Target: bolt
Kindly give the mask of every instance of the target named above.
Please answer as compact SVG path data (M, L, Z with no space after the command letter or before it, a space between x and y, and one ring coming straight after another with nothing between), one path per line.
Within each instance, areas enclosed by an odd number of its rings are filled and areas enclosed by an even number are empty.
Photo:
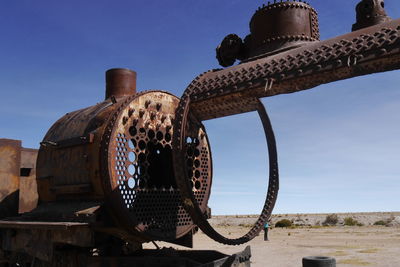
M140 110L139 112L139 116L141 119L144 115L145 111L144 110Z

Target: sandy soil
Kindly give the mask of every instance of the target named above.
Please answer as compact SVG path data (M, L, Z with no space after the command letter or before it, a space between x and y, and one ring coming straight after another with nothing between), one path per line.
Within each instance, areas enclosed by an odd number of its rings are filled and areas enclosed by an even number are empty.
M365 227L326 227L320 228L280 229L276 228L271 230L270 235L270 241L265 242L262 235L256 237L253 241L249 242L252 250L251 266L267 266L286 267L301 266L301 259L305 256L330 256L336 258L337 266L387 266L396 267L400 266L400 228L388 227L369 226ZM231 247L215 243L202 233L198 233L194 238L195 249L204 249L211 248L227 254L231 254L244 248L246 246L235 247ZM217 227L217 230L231 237L236 237L247 229L243 227L230 226L232 227Z
M356 220L364 225L372 225L378 221L383 221L387 222L391 226L400 226L400 212L373 212L369 213L334 213L338 216L338 221L337 225L344 225L344 219L350 217ZM293 222L294 225L301 226L315 226L322 225L326 218L329 214L322 213L320 214L274 214L271 219L271 223L274 224L278 221L283 219L287 219ZM231 226L238 225L240 226L253 224L258 216L254 215L237 215L235 216L214 216L209 220L212 225L227 225Z
M302 267L301 259L305 256L328 256L336 258L337 266L377 266L400 267L400 227L370 226L366 221L375 221L391 214L379 214L371 219L365 214L357 214L368 219L361 222L367 226L337 226L329 227L307 226L292 228L271 228L270 233L270 241L266 242L261 234L246 245L236 246L228 246L217 243L199 231L194 237L194 249L208 249L217 250L223 253L230 254L243 250L247 245L251 245L252 255L251 261L253 267L261 266L282 267ZM253 216L216 216L211 221L214 227L221 233L231 238L238 237L250 229L249 223L254 221ZM168 247L185 248L161 242L157 242L162 246ZM146 244L150 248L155 248L150 244ZM310 220L313 215L306 215ZM395 216L400 215L396 212Z

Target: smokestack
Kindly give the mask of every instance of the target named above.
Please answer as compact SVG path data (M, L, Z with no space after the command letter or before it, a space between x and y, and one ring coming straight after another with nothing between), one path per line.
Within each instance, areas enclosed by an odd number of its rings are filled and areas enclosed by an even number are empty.
M112 96L116 97L116 98L136 94L136 72L129 69L121 68L113 68L115 69L110 69L106 71L106 91L105 100Z

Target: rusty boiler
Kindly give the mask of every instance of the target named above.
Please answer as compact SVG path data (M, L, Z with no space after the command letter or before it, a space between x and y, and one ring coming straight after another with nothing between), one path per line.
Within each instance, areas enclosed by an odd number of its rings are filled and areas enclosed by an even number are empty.
M68 113L52 126L44 138L39 151L37 165L37 184L41 203L71 202L71 206L78 201L80 206L84 202L91 203L102 202L107 208L107 216L113 219L113 224L120 226L125 235L144 241L153 240L175 240L191 232L194 227L192 220L182 206L174 175L172 157L172 143L174 113L179 101L177 97L169 93L161 91L150 91L136 92L136 72L126 69L111 69L106 72L106 97L103 102L87 108ZM193 133L186 143L187 148L186 163L191 171L190 176L192 189L203 212L207 214L207 206L212 180L210 148L204 126L195 120L188 120Z

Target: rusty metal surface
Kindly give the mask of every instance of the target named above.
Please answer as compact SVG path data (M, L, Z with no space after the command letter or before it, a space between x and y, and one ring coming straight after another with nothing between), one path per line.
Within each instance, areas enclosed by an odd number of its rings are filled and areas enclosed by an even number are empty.
M37 206L38 197L36 183L35 167L36 163L37 149L22 148L20 140L0 139L0 218L9 216L13 216L17 214L30 211Z
M20 179L19 184L20 193L19 198L19 213L23 213L31 211L37 207L38 199L37 187L36 180L36 164L38 149L32 149L22 148L21 151Z
M128 69L114 68L116 69L111 69L106 72L106 92L105 99L112 97L112 96L116 98L126 96L134 95L136 92L136 72Z
M31 222L18 221L0 220L0 228L12 228L10 227L17 229L50 229L67 230L71 228L82 228L82 227L86 228L90 227L88 223L84 223L64 222L51 222L29 221Z
M384 0L363 0L357 4L356 9L356 23L352 27L352 31L358 30L364 28L382 23L387 22L391 20L391 18L387 16L385 9L384 10L385 5Z
M176 118L175 131L173 136L174 146L173 154L174 158L174 168L178 187L181 191L182 199L184 206L196 224L203 232L216 241L222 243L232 245L237 245L245 243L254 238L261 230L266 221L270 218L274 206L276 201L279 187L279 181L277 157L277 153L275 139L271 124L266 111L262 103L258 99L257 107L256 107L263 125L268 147L269 163L269 180L268 191L262 211L258 219L252 228L244 236L234 239L230 239L225 237L220 234L209 224L205 215L199 208L198 202L195 198L190 187L188 187L188 182L191 178L187 176L188 169L185 164L185 156L187 148L184 140L191 137L190 128L187 124L187 120L190 115L190 102L181 101L176 113Z
M0 237L2 240L2 248L6 251L23 251L26 256L47 262L52 262L54 250L56 249L55 245L60 243L80 247L92 247L94 244L93 232L85 225L70 225L72 224L59 225L43 224L38 223L34 224L16 224L16 226L9 225L5 225L6 229L0 233Z
M13 216L18 214L19 185L20 176L21 154L21 141L16 140L4 139L0 139L0 218L8 216Z
M398 69L400 65L399 61L400 55L400 20L396 20L381 24L324 41L313 43L291 50L234 66L226 69L211 71L197 77L193 83L187 88L184 94L185 99L190 96L191 105L201 120L205 120L240 113L242 109L255 110L252 106L246 104L252 99L296 92L312 88L322 84L368 74ZM224 99L228 97L233 104L227 107ZM209 105L207 101L212 101L213 105Z
M221 43L217 48L217 58L221 66L227 67L233 65L236 59L244 61L252 60L258 57L276 53L312 42L318 41L320 36L319 31L318 16L316 10L306 3L297 1L275 2L269 3L259 8L250 20L250 34L246 36L243 40L235 34L231 34L225 37Z
M68 113L57 121L49 130L41 143L38 155L37 164L37 183L40 200L46 202L58 199L70 199L78 196L88 199L99 199L103 194L103 190L100 177L98 164L99 158L99 148L100 138L98 134L104 127L104 123L115 106L108 100L93 106L73 112ZM91 133L96 133L92 138ZM75 140L81 140L79 143Z
M102 172L104 177L110 177L107 185L110 202L119 222L129 228L157 240L172 240L184 236L194 227L193 222L182 206L173 171L172 152L172 136L174 132L173 124L175 109L179 103L179 99L167 93L154 91L156 92L144 92L128 98L123 102L112 116L102 138ZM190 149L185 156L185 165L190 167L190 178L189 185L203 213L206 211L211 185L211 155L205 131L203 125L193 122L192 130L195 134L187 145Z
M27 213L23 213L18 215L19 216L7 217L1 221L8 222L32 222L63 223L67 222L76 223L91 223L95 224L98 220L97 217L101 217L103 213L102 210L102 202L84 201L76 200L74 201L53 202L47 203L42 203L33 210Z
M134 236L141 242L151 240L175 240L184 236L192 231L194 225L188 213L183 208L173 172L172 149L173 122L179 99L171 94L160 91L146 91L128 96L118 96L88 108L69 113L55 123L48 132L41 144L37 164L37 180L40 199L44 203L61 203L67 201L71 202L77 199L84 202L102 200L116 226L125 230L125 237ZM193 129L196 133L187 145L190 149L185 157L187 165L191 166L191 178L190 184L202 211L206 214L211 184L211 154L205 130L202 125L193 119ZM123 80L126 75L119 76L124 69L114 69L107 72L108 76L116 75L119 84L125 84ZM114 82L108 77L109 87Z

